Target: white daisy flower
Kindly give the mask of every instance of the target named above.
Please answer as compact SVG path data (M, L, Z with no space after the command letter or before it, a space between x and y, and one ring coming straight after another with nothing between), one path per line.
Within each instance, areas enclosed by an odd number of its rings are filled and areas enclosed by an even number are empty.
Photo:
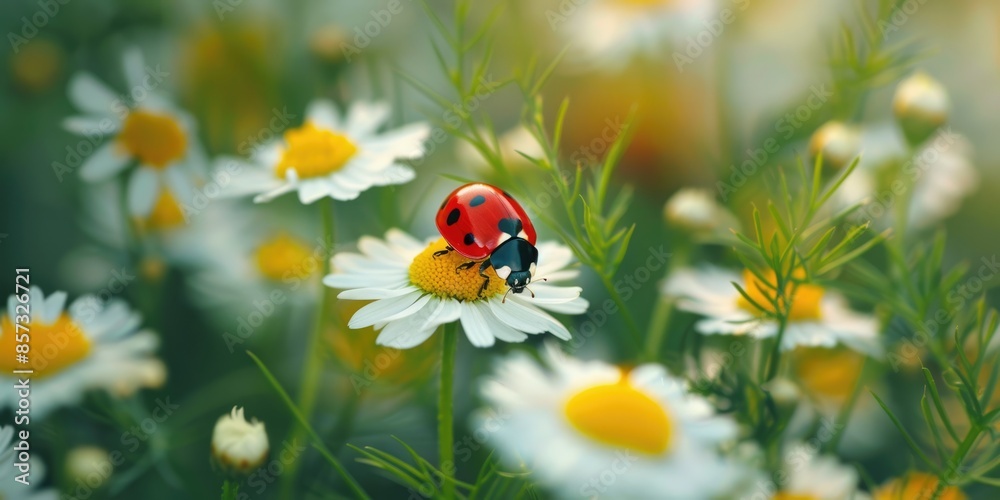
M716 267L707 266L697 269L682 269L673 273L663 285L664 295L678 298L677 305L679 309L706 316L695 324L696 329L703 334L749 335L755 338L767 338L776 336L779 328L777 321L763 316L760 310L742 296L731 283L737 283L761 306L770 306L768 296L773 295L773 289L759 283L755 275L748 271L741 274ZM781 350L790 350L799 346L833 347L838 344L843 344L861 352L876 356L882 353L878 335L878 322L874 317L853 312L842 296L813 284L801 284L795 290L789 321L782 340Z
M413 170L397 160L418 158L425 153L423 143L430 135L430 126L422 121L391 130L378 132L390 116L389 104L360 101L353 104L343 119L331 100L316 100L308 106L304 125L285 131L283 140L276 140L255 151L253 164L234 178L232 184L226 187L226 195L233 196L255 194L254 202L266 202L290 191L297 191L300 202L308 204L328 196L337 200L351 200L372 187L407 183L416 176Z
M568 357L550 344L544 354L551 371L547 371L525 353L516 353L500 363L494 376L482 385L481 394L492 411L477 415L478 427L489 431L488 438L506 462L530 467L537 482L552 488L560 497L651 498L698 499L720 497L748 479L748 469L719 455L719 447L737 438L737 424L728 417L717 415L708 401L689 392L683 380L673 378L659 365L644 365L628 370L599 361L586 362ZM502 419L499 425L486 419L488 413Z
M53 489L40 489L15 481L15 477L22 474L14 464L18 453L15 449L15 428L11 426L0 426L0 498L7 499L34 500L56 500L60 497L58 491ZM30 476L27 480L33 485L41 483L45 473L42 463L33 457L29 460L30 470Z
M879 228L892 226L893 215L897 213L897 204L908 199L907 222L910 227L920 229L932 226L957 212L964 198L976 189L980 177L972 162L972 146L966 138L945 128L914 151L910 150L897 127L885 124L864 129L861 136L863 153L861 161L835 195L840 207L846 207L862 201L866 203L855 215L859 224L872 219Z
M822 500L860 500L868 498L866 494L858 491L859 475L853 467L842 464L833 456L821 455L816 447L801 443L794 443L787 446L779 474L775 474L775 478L781 481L761 484L765 498L776 500L794 500L799 499Z
M333 257L333 273L324 278L324 285L345 290L337 296L341 299L375 301L359 309L349 322L351 328L373 327L381 331L376 343L402 349L419 345L431 336L439 325L459 321L471 343L478 347L492 346L497 339L508 342L522 342L530 334L549 332L563 340L571 339L570 331L542 309L565 314L582 314L589 304L580 295L582 288L557 286L551 283L577 277L578 270L564 269L573 260L569 248L548 241L536 245L539 255L535 277L527 293L509 294L505 281L494 276L486 290L479 294L483 281L475 267L462 271L455 269L468 260L454 251L434 258L434 253L447 247L443 238L422 242L399 230L394 229L387 232L385 240L363 236L358 245L361 253L341 253Z
M159 70L146 67L139 49L131 49L124 54L124 71L129 88L127 93L119 95L86 71L74 75L69 84L69 96L72 103L85 114L64 119L63 125L69 131L94 141L95 135L101 143L80 166L80 176L89 183L111 179L134 163L139 165L129 178L126 199L129 214L135 217L146 218L159 209L167 196L183 202L192 198L204 167L205 157L197 141L194 120L156 92L156 88L164 77ZM105 135L113 135L111 140L105 139Z
M137 331L141 318L119 299L105 303L91 295L80 297L65 309L66 292L57 292L45 297L40 287L32 286L28 295L30 310L27 316L17 294L9 297L0 335L0 367L5 384L16 384L19 378L31 378L30 393L33 417L43 418L58 407L77 403L88 389L103 389L117 396L129 396L142 387L158 387L165 381L166 373L163 363L152 355L160 343L155 334L147 330ZM29 363L16 362L15 318L28 327L30 339ZM0 396L0 407L15 408L18 403L18 391L4 391ZM13 374L14 370L32 369L34 373L30 375Z
M667 47L679 44L703 30L707 31L704 24L716 14L716 2L712 0L595 0L577 4L577 9L565 16L559 14L554 10L549 13L550 26L564 29L571 41L575 56L583 63L602 67L613 70L621 70L635 55L644 55L652 58L663 57Z
M244 407L233 407L231 413L222 416L217 422L213 430L211 445L211 452L214 459L225 469L230 472L242 474L248 474L262 465L268 456L269 450L269 443L264 423L254 419L247 421L244 415Z
M268 297L275 289L293 299L311 299L316 292L324 261L331 252L333 244L315 236L311 228L314 217L296 212L261 210L259 206L236 206L230 203L215 203L199 216L198 225L207 229L201 232L201 243L209 259L196 267L189 277L188 285L199 298L198 303L209 310L227 306L245 308L252 299Z
M686 231L700 235L708 235L720 237L725 233L729 233L730 228L738 227L739 223L736 219L725 207L718 203L713 193L707 190L698 188L684 188L676 192L664 205L664 217L669 224Z

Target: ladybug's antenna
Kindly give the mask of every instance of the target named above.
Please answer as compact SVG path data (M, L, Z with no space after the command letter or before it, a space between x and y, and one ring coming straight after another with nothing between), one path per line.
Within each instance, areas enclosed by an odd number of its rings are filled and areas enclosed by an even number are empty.
M531 297L534 298L535 298L535 296L534 292L530 290L531 289L526 286L525 285L525 289L529 291L530 294L531 292Z
M502 304L504 304L506 300L507 296L513 290L512 288L508 288L507 292L505 293L503 298L502 300Z

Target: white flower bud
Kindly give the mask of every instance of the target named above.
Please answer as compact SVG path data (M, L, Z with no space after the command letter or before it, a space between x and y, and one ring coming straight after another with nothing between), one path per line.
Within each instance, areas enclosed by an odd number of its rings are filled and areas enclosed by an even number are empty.
M858 155L860 147L860 135L856 129L839 121L830 121L815 131L810 141L809 146L810 155L814 158L819 155L823 155L823 162L825 166L837 169L845 167Z
M67 476L73 485L82 484L94 490L104 485L111 476L114 470L114 466L110 459L109 453L103 448L92 446L83 446L72 449L67 453L65 467Z
M239 474L248 474L262 465L268 456L269 444L264 424L254 419L249 422L244 418L244 408L234 407L231 413L223 416L218 420L214 428L212 438L212 454L215 460L228 472Z
M917 73L902 81L897 88L893 104L894 113L900 126L911 145L919 145L927 139L941 126L947 121L950 108L950 100L946 89L938 82L924 73Z
M704 189L686 188L678 191L668 200L664 208L664 216L670 224L684 229L696 231L709 231L715 229L724 219L723 209L719 206L711 193Z

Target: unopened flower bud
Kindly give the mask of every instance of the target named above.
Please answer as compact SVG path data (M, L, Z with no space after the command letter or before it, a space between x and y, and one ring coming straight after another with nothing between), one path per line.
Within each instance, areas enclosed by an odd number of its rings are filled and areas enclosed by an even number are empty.
M898 122L906 138L911 145L919 145L925 141L940 127L947 121L950 108L950 100L946 90L940 83L924 73L918 73L900 82L896 92L893 104L894 112Z
M65 466L67 476L73 485L80 484L92 489L97 489L104 485L113 473L114 465L111 461L109 454L105 449L93 446L82 446L72 449L67 453Z
M828 167L838 169L845 167L858 155L860 147L860 136L857 130L848 125L838 121L829 121L814 132L809 144L810 155L814 158L821 154L823 158L823 164Z
M706 190L694 188L686 188L680 190L669 199L664 208L664 216L669 223L680 228L693 231L709 231L715 229L723 220L723 210L718 204L711 193Z
M227 472L238 475L250 473L262 465L268 456L269 446L264 424L254 419L248 422L245 418L243 408L234 407L230 414L222 416L217 422L214 428L212 438L212 455L216 462Z

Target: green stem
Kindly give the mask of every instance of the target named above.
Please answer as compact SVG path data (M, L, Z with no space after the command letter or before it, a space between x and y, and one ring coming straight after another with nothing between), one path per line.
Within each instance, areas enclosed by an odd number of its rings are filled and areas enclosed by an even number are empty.
M644 354L648 361L658 361L665 336L668 329L674 303L672 299L660 295L650 320L649 328L647 332ZM675 270L687 265L692 248L691 241L682 241L676 248L667 272L668 277Z
M439 440L440 470L447 477L442 483L442 491L445 498L455 498L455 484L447 478L454 478L455 472L453 441L453 386L457 340L456 323L449 323L443 327L443 333L441 357L440 382L438 409L438 434Z
M761 383L765 383L773 379L777 374L781 356L781 345L787 326L788 321L786 316L781 316L779 319L779 328L774 346L768 358L766 376Z
M238 496L239 484L236 482L228 479L224 481L222 489L221 500L237 500Z
M601 279L611 298L620 312L628 330L633 344L633 348L638 351L642 349L642 336L636 322L627 308L619 293L615 289L615 287L610 278L602 275Z
M307 421L311 419L316 400L316 395L323 366L323 355L324 351L323 340L324 329L327 323L327 313L329 305L331 289L320 283L320 296L318 301L315 320L307 342L305 357L305 365L299 391L297 406L301 411ZM323 244L333 246L335 239L332 199L327 197L320 200L319 207L321 214L323 234ZM287 478L283 485L282 498L291 498L301 463L297 460L288 465ZM295 426L292 435L292 440L301 439L305 431L302 426ZM324 276L330 272L330 259L324 256L322 269Z

